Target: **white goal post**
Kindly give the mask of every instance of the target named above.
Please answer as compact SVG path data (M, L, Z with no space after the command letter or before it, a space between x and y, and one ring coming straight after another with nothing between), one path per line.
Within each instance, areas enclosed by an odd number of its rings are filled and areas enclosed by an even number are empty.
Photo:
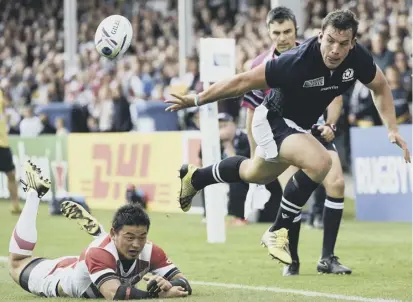
M207 38L205 39L200 39L200 80L204 83L204 90L212 83L235 75L235 39L229 39ZM223 243L226 241L225 220L227 200L226 191L226 184L215 184L204 189L205 195L205 199L207 234L207 241L210 243ZM219 134L218 115L218 104L214 102L200 107L200 124L202 140L201 146L202 150L202 162L204 167L218 163L221 159L221 151Z

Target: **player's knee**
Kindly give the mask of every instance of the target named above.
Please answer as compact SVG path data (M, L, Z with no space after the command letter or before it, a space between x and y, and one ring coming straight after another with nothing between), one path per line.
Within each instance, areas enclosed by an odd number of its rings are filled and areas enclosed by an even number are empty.
M328 153L325 153L312 160L308 165L309 165L309 169L314 176L315 176L317 180L322 181L327 175L331 168L332 164L332 160Z
M240 178L244 181L248 183L262 184L266 184L268 182L264 182L267 180L265 176L262 172L261 174L259 171L255 166L253 162L249 160L246 160L242 162L239 170Z
M330 170L332 166L332 161L331 157L327 154L321 157L320 164L320 171L323 175L324 173L324 177L327 175Z
M8 261L8 265L10 269L17 269L20 265L20 260L17 256L16 258L16 254L13 253L9 253Z
M240 173L241 179L248 183L261 184L266 184L272 181L274 179L267 179L269 178L262 175L261 175L254 170L247 170Z
M242 171L240 169L240 173L241 179L248 183L261 184L266 184L274 180L274 177L269 176L264 173L262 173L257 169L255 169L251 167Z
M19 273L17 273L20 266L20 265L19 261L16 261L13 256L14 255L10 254L8 260L8 268L9 274L15 281L19 279L17 278L20 277L16 275Z
M339 175L328 181L328 182L326 185L326 190L328 194L340 195L340 196L344 195L345 185L344 177L341 175Z

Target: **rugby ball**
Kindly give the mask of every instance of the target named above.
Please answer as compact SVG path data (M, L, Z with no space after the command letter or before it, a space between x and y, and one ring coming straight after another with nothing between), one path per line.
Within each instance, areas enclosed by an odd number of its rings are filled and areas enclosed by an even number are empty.
M131 23L128 19L120 15L111 15L103 20L99 25L96 31L95 36L95 45L96 49L100 55L107 58L112 60L121 57L127 50L130 46L132 39L133 32Z

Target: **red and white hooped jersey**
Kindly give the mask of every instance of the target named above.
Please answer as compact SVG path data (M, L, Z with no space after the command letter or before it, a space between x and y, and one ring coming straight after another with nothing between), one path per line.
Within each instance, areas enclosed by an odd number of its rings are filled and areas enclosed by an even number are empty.
M80 257L66 258L58 263L50 272L49 275L53 275L60 280L60 285L65 293L72 297L81 298L102 298L98 288L106 281L113 278L118 278L122 284L136 285L148 272L162 276L168 280L180 272L176 266L170 261L163 250L158 246L151 242L147 242L140 254L138 259L133 262L129 269L124 269L115 245L109 235L103 235L94 240L82 253Z

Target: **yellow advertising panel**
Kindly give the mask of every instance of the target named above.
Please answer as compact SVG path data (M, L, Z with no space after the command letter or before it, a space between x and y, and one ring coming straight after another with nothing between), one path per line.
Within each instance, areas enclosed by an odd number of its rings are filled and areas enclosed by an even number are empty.
M128 184L134 184L144 190L149 196L149 209L154 211L181 212L177 198L177 193L180 189L180 185L177 171L182 163L182 134L177 132L134 133L127 133L69 134L68 141L69 187L71 192L84 195L91 208L115 209L124 204L126 199L126 189Z

